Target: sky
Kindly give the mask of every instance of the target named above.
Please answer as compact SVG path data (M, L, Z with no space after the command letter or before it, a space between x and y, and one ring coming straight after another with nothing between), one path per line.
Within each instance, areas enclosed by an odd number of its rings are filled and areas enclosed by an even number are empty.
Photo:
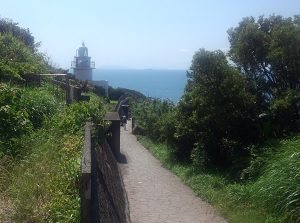
M23 28L29 29L37 42L41 42L40 52L48 54L56 66L66 69L70 68L71 62L76 54L76 50L80 47L83 41L88 48L90 56L95 63L97 68L122 68L145 69L189 69L193 56L198 49L203 48L210 51L217 50L228 51L229 47L227 30L232 27L237 27L240 21L245 17L252 16L257 19L262 15L268 17L273 14L285 17L292 17L300 13L300 0L294 0L168 0L86 0L82 1L76 0L0 0L0 17L11 19Z

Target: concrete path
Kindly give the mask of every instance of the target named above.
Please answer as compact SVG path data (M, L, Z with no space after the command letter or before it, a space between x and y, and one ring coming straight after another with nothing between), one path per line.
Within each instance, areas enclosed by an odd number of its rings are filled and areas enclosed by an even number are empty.
M220 217L210 205L198 198L192 190L188 187L175 175L161 166L161 163L157 160L137 141L135 136L131 132L131 122L128 121L126 131L122 126L121 131L121 152L125 157L125 162L120 164L120 167L128 197L131 222L134 223L217 223L227 223L224 219Z

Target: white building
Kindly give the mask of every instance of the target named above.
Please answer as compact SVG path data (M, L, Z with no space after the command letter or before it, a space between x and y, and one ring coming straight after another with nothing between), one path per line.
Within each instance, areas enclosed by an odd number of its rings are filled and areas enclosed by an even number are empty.
M83 43L82 42L82 46L77 49L76 52L76 56L74 57L74 61L71 62L71 67L75 76L75 78L81 80L85 80L92 81L93 73L93 69L95 69L95 62L93 61L91 61L91 57L88 56L88 48L84 46L86 45Z

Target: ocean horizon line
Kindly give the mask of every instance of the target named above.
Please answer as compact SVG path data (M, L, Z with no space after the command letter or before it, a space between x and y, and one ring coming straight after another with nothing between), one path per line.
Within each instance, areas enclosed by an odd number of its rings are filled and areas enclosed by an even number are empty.
M187 81L186 70L166 70L144 69L95 69L95 72L93 72L93 80L96 81L100 80L104 80L108 81L108 85L114 88L125 88L135 90L140 92L146 96L149 97L164 99L171 99L175 104L179 100L183 93L185 85Z
M187 71L190 69L178 69L162 68L121 68L105 67L97 67L94 69L99 70L152 70L163 71L167 70L174 71Z

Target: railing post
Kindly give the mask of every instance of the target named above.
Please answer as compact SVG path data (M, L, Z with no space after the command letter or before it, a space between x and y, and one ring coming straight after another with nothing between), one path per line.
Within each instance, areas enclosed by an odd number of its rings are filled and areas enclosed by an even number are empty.
M90 221L90 216L91 196L91 135L92 123L86 123L85 128L85 132L84 147L82 160L81 165L81 219L80 223L89 223Z
M107 121L111 121L111 125L108 130L109 133L111 133L111 137L107 138L108 144L109 144L116 159L117 160L119 160L120 156L120 118L118 113L116 112L106 112L106 113L103 120Z

